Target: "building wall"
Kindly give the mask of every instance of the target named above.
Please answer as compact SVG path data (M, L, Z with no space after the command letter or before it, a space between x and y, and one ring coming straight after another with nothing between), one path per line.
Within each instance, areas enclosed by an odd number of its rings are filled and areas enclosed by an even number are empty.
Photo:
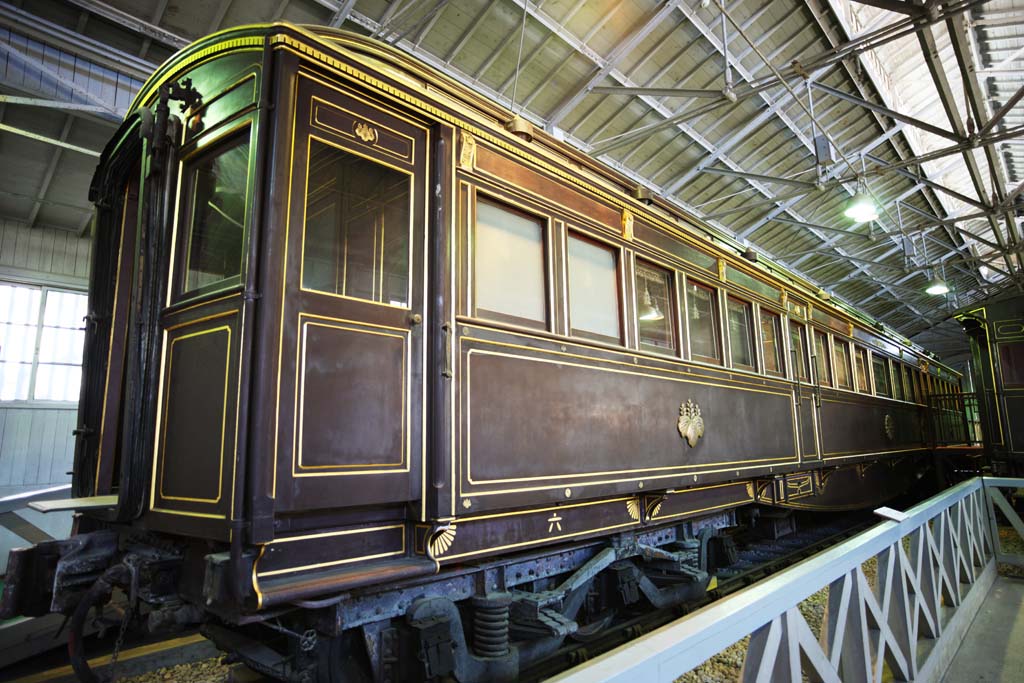
M0 402L0 498L69 482L73 463L74 441L72 434L76 422L77 408L76 404L25 401L21 402ZM73 233L43 228L31 228L23 222L0 219L0 281L86 291L91 253L91 240ZM71 513L54 513L41 520L36 512L22 510L14 512L51 536L62 537L70 532ZM5 569L8 549L27 544L6 528L0 527L0 572Z

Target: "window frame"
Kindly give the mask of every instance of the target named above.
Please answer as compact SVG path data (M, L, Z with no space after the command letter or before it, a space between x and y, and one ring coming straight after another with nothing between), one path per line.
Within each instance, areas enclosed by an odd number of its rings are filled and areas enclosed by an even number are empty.
M853 359L850 352L850 342L844 338L833 334L831 335L832 351L832 358L835 384L838 389L849 391L856 391L855 383L854 370L852 366ZM839 382L838 373L834 371L838 364L836 355L837 345L841 345L840 349L846 362L846 369L848 384L844 385Z
M469 290L470 316L479 320L529 329L551 332L554 318L553 312L552 293L553 282L551 270L552 250L552 218L506 198L474 188L467 227L470 246L470 250L467 267L469 272L470 284ZM478 248L476 235L477 215L477 206L481 200L520 216L537 222L541 229L544 316L544 321L539 321L479 307L477 294L478 280L476 272ZM566 291L566 305L568 295Z
M720 297L718 288L712 285L705 284L703 280L692 278L686 273L683 283L683 290L681 299L684 307L683 316L686 321L685 329L686 335L686 359L692 361L720 367L724 367L723 337L722 330ZM712 297L712 325L715 344L715 349L719 355L715 358L694 354L692 350L692 336L689 310L690 310L688 290L690 283L709 292Z
M756 345L761 355L761 367L765 375L783 378L787 376L786 348L783 331L784 314L759 304L756 307L757 327ZM776 359L779 363L780 371L769 371L766 362L767 355L763 336L762 317L763 313L771 316L775 323L774 327L776 336L775 342L777 349Z
M562 267L564 271L565 293L565 326L568 336L618 346L625 346L626 326L626 305L624 267L625 255L622 246L596 236L574 225L566 224L563 229L564 239L564 251ZM618 332L616 338L575 328L572 321L571 284L569 245L573 238L613 253L615 260L615 301Z
M870 356L867 348L853 343L853 348L854 352L853 357L855 377L854 376L855 391L862 394L869 395L873 394L873 387ZM864 370L865 388L861 389L859 383L861 373L856 364L858 359L862 359L864 363Z
M728 368L735 369L754 373L758 373L757 338L753 327L755 316L755 308L754 303L736 295L728 291L724 291L725 295L723 302L724 309L723 328L725 340L725 346L728 351ZM732 340L732 332L729 322L729 308L730 302L736 302L746 307L748 313L747 338L751 364L738 363L733 359Z
M891 379L891 369L889 363L889 357L879 352L871 351L870 354L872 366L873 386L873 395L884 398L893 399ZM877 375L875 372L875 359L877 358L882 362L886 373L886 386L888 390L888 394L878 392L878 386Z
M254 114L248 114L235 121L233 125L222 129L218 127L189 141L185 146L190 149L182 154L177 164L178 186L175 195L180 209L174 218L170 254L172 259L166 295L165 306L175 306L181 303L217 296L225 292L241 289L244 285L248 267L249 244L253 233L252 218L253 193L257 139ZM246 171L246 185L239 271L236 275L190 290L186 290L192 238L192 204L194 200L194 190L189 187L188 168L216 156L234 145L244 141L249 147Z
M815 353L815 361L813 366L817 371L818 367L817 357L818 347L817 343L819 336L825 340L822 347L826 357L823 366L828 376L824 380L820 376L816 378L816 385L831 388L835 388L834 376L835 377L832 361L831 335L825 331L810 325L812 333L812 347Z
M788 342L787 346L791 356L791 373L789 377L793 382L812 384L811 365L808 343L808 325L801 320L787 317L787 336ZM797 336L802 345L796 360L792 359L792 332L795 328L798 332Z
M54 292L82 295L86 296L87 313L89 303L88 290L69 287L27 283L14 280L0 279L0 285L5 285L40 290L39 306L34 327L33 349L27 399L18 399L0 400L0 407L54 407L71 409L78 405L80 396L72 400L38 399L34 398L39 364L39 355L45 318L45 312L48 294ZM47 365L61 365L70 366L73 364L61 363L43 363ZM75 367L84 368L84 356ZM87 332L87 325L83 320L81 329ZM84 334L81 353L84 354Z
M633 284L635 304L633 312L636 334L636 346L638 350L651 353L679 358L681 348L680 337L678 287L679 274L675 269L665 266L638 254L633 253ZM637 287L637 280L640 266L663 272L668 275L668 297L667 305L669 310L664 312L665 316L670 318L672 348L666 348L651 346L645 346L641 338L639 314L639 300L640 293Z

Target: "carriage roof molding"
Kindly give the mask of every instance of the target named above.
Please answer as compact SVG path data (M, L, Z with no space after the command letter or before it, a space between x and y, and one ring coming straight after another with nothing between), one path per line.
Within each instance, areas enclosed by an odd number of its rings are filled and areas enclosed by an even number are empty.
M139 90L126 115L127 124L141 107L150 105L163 84L180 76L185 70L217 55L243 49L262 49L268 44L283 43L309 48L301 51L308 57L322 61L336 60L331 53L341 57L355 57L378 70L397 69L400 73L431 85L431 89L417 92L418 97L426 100L448 98L447 104L458 103L463 112L473 115L473 123L485 125L489 134L519 142L503 126L518 115L506 107L392 45L353 32L316 25L299 25L281 21L232 27L206 36L184 47L165 61ZM706 241L716 256L745 271L775 281L785 289L816 307L836 313L871 334L909 349L921 359L935 364L936 357L924 348L844 302L819 295L821 288L777 263L763 258L755 265L739 256L747 248L730 235L652 192L653 205L646 206L628 196L637 185L635 181L582 151L554 137L538 127L528 148L532 153L542 151L563 163L567 161L586 171L590 182L602 183L605 191L612 190L618 203L660 226L667 226L689 237Z

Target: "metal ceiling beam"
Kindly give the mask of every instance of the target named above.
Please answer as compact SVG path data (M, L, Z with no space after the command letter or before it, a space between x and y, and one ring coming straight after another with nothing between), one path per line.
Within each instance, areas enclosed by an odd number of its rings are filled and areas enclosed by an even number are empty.
M39 189L36 195L36 199L25 222L30 228L35 227L37 217L42 205L41 200L45 199L59 162L62 156L64 148L57 146L52 155L40 183ZM58 138L60 142L66 142L71 130L74 120L73 116L66 116L64 124Z
M348 17L354 7L356 0L344 0L332 14L327 24L330 28L340 28L344 22Z
M176 49L184 47L189 41L153 24L98 0L67 0L68 2L99 16L115 24L129 29L134 32Z
M788 178L758 174L714 167L709 168L704 168L702 172L714 174L751 179L769 183L785 184L810 190L819 189L816 183Z
M122 114L101 98L84 88L80 84L66 78L47 65L28 56L4 42L0 42L0 52L6 55L10 59L18 62L31 69L37 70L42 74L84 99L111 115L121 118Z
M976 199L970 197L927 178L922 175L914 173L904 168L892 166L881 158L867 153L864 157L870 160L883 169L904 177L942 192L976 208L991 213L993 207Z
M622 95L642 95L660 97L699 98L726 99L721 90L705 89L693 89L666 87L660 88L654 87L595 86L590 89L590 93L599 94Z
M30 131L7 124L0 123L0 131L9 132L21 136L74 151L79 153L98 158L101 156L100 152L66 142L55 138Z
M920 5L914 5L909 2L905 2L898 0L852 0L859 4L863 4L890 11L915 16L921 14L923 9Z
M836 233L844 236L853 237L868 241L874 241L874 238L866 234L818 224L803 222L785 218L775 217L773 221L791 225L806 227L826 232Z
M825 85L821 83L814 82L810 85L816 89L851 103L934 134L956 142L963 142L966 138L962 137L957 134L929 124L914 117L897 112L887 107L870 102L862 98Z
M992 128L999 124L1009 111L1011 111L1024 96L1024 86L1021 86L992 116L989 120L978 132L979 137L984 136L992 130ZM1015 72L1020 74L1020 71Z
M665 22L680 3L680 0L669 0L648 17L639 27L623 40L619 41L606 59L597 62L598 68L587 78L585 83L579 85L562 99L546 117L549 130L556 128L566 114L572 110L590 91L594 86L608 75L612 69L617 68L619 62L632 51L656 29Z
M110 110L107 107L74 102L65 102L43 98L0 94L0 101L5 103L54 109L80 111L94 113L109 114Z

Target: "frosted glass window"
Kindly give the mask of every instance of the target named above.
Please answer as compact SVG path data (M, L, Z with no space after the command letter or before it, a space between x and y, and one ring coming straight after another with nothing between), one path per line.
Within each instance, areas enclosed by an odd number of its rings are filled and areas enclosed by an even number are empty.
M847 389L852 389L852 383L850 373L849 349L847 344L844 340L833 338L833 345L835 364L836 382L839 387Z
M408 304L411 206L411 176L314 139L310 141L302 283L305 289L334 294L403 307Z
M784 367L783 362L781 327L780 317L772 312L761 309L760 314L761 333L765 371L770 374L781 375Z
M640 348L657 351L674 351L676 347L675 340L672 298L672 274L658 267L637 262L636 267L636 300Z
M691 356L695 359L707 362L720 363L718 308L716 291L710 288L688 280L686 289L687 313Z
M480 198L477 202L473 241L475 297L477 315L537 327L546 327L547 319L544 237L545 228L541 220L510 208Z
M752 340L752 308L750 304L729 296L726 303L728 316L730 355L733 366L750 370L754 370L754 360Z
M0 283L0 401L28 400L78 401L84 336L84 318L87 312L87 297L83 294Z
M620 329L617 266L617 257L615 251L581 238L570 236L568 240L568 269L570 322L572 333L586 336L595 335L603 339L620 341Z
M816 330L814 333L816 357L817 380L820 385L828 386L832 386L832 376L829 349L827 341L827 335Z

